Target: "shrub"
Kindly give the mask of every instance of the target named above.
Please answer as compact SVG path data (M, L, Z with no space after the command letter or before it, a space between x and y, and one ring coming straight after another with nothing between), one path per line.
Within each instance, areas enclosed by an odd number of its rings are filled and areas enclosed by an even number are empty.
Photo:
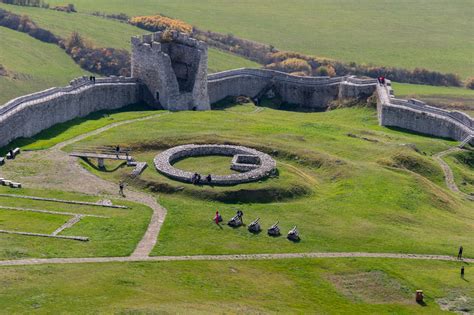
M0 9L0 25L11 29L26 33L35 38L44 42L51 43L59 43L59 38L49 31L41 28L36 25L29 17L25 15L21 16L14 14L5 10Z
M2 2L8 4L23 6L39 7L43 8L47 8L50 6L42 0L0 0L0 2Z
M192 26L180 20L170 18L160 15L155 15L153 16L140 16L134 17L129 20L129 23L138 27L154 32L159 31L163 31L169 29L189 34L191 34L193 30Z
M75 8L74 4L69 4L65 5L61 5L55 6L51 9L58 11L70 13L74 13L77 12Z
M470 89L474 89L474 77L469 77L466 81L465 85L466 87L466 88Z
M295 58L290 58L284 60L280 62L273 63L266 66L267 70L268 69L276 70L289 73L304 73L304 75L308 75L311 74L311 67L306 60Z
M326 66L319 66L313 73L314 75L321 76L328 76L332 77L336 75L336 72L333 66L328 65Z
M1 64L0 65L0 76L8 76L8 73L5 67Z
M117 75L130 76L130 55L127 50L111 48L95 48L84 40L78 32L73 32L67 39L62 42L62 46L65 50L73 59L77 63L84 69L86 70L104 75Z

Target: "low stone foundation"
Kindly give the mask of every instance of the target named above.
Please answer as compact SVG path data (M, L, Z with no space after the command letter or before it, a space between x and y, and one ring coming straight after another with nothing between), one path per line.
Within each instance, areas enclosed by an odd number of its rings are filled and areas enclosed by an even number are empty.
M189 172L175 168L172 164L182 159L189 157L214 155L233 156L239 155L254 156L260 161L256 168L246 172L238 174L224 175L217 175L211 174L212 179L211 182L206 181L203 175L200 184L217 185L234 185L242 183L253 182L270 176L276 170L276 164L275 160L265 153L249 148L241 146L223 145L200 145L191 144L174 147L157 155L154 160L155 167L159 172L168 177L175 180L188 183L192 183L192 178L195 172ZM247 164L254 166L256 164Z

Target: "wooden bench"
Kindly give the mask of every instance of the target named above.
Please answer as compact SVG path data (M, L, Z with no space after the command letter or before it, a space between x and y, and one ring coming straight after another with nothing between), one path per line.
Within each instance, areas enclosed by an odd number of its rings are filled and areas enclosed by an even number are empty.
M18 155L19 155L21 151L20 152L20 148L16 148L14 149L10 151L12 152L8 152L6 156L7 159L13 159Z
M84 152L73 152L69 154L69 155L73 157L77 157L87 159L97 159L98 161L98 167L100 168L104 168L104 160L108 159L111 160L119 160L130 161L134 159L129 155L119 153L119 154L100 153Z

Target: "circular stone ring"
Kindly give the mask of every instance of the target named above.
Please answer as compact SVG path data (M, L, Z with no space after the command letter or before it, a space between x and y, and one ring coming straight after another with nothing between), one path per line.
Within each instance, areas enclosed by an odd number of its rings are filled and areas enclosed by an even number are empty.
M201 179L200 184L222 185L233 185L243 183L258 181L271 175L276 169L276 161L267 154L247 147L230 145L201 145L189 144L171 148L157 155L154 160L154 165L159 172L168 177L175 180L192 184L194 172L185 171L174 167L172 164L182 159L189 157L218 155L225 156L233 156L232 162L230 168L242 173L227 175L217 175L211 174L211 181L209 182L204 178Z

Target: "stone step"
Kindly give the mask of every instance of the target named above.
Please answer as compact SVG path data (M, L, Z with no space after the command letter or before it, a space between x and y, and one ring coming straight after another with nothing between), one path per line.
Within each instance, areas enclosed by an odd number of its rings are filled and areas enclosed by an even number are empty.
M470 142L472 141L474 137L472 136L474 135L470 135L468 136L460 143L459 148L463 148L465 146Z
M147 167L147 163L145 162L137 162L136 165L135 169L132 171L131 175L132 177L136 177L140 175L146 168Z

